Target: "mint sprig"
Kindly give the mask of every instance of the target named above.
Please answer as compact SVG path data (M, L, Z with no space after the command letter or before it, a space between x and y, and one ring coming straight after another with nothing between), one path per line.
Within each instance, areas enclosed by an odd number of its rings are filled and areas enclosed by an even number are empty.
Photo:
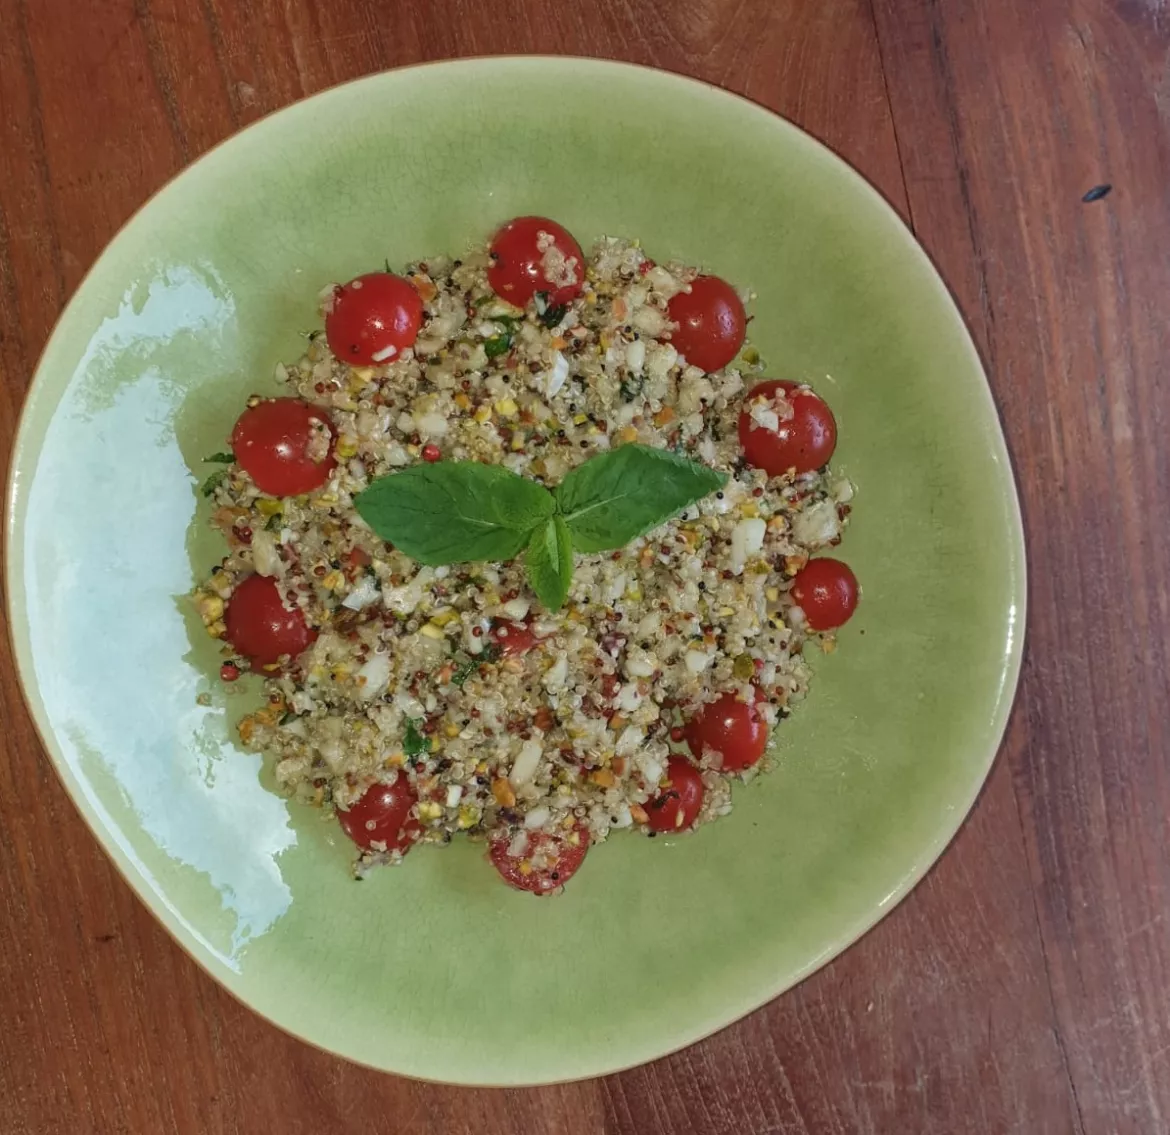
M673 452L632 444L595 456L569 473L553 492L502 467L471 462L424 463L378 479L355 498L355 508L376 534L410 557L431 566L469 562L510 560L524 550L526 568L533 591L549 611L562 607L570 587L574 552L590 553L617 549L650 531L726 483L726 475Z

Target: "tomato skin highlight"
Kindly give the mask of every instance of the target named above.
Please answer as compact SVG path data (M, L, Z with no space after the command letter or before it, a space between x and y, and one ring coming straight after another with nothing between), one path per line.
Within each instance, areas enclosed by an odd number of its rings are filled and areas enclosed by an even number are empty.
M326 482L337 465L333 452L334 428L328 411L296 398L275 398L261 401L245 410L233 428L231 442L236 460L262 492L277 497L295 496L316 490ZM327 429L330 435L328 449L318 461L311 454L318 432Z
M852 616L859 602L860 588L855 575L844 562L828 557L819 557L810 560L794 577L790 591L791 597L804 613L808 626L817 631L832 630L844 625Z
M826 402L813 392L787 380L769 380L754 387L745 397L745 408L739 416L738 431L741 448L745 459L751 466L762 469L771 476L780 476L793 469L797 474L815 471L828 463L835 450L837 438L836 420ZM781 422L776 431L761 426L752 419L748 406L754 398L762 395L771 396L777 391L784 391L793 409L793 417Z
M570 843L567 837L549 835L542 832L527 833L527 845L522 856L508 855L512 834L505 830L491 837L489 844L489 858L504 882L516 889L538 895L546 895L567 883L580 867L590 846L590 837L587 829L579 824L571 832L579 838L576 844ZM540 868L531 867L530 858L539 851L554 857L548 864ZM526 862L531 868L526 872L522 869Z
M727 366L738 354L746 334L746 314L741 300L733 288L718 276L699 276L692 281L689 291L680 292L670 299L668 309L670 320L678 325L671 335L671 343L687 362L709 373Z
M362 275L335 289L330 303L326 305L325 328L328 345L336 357L351 365L366 366L393 361L414 344L422 324L423 302L415 288L405 278L386 272Z
M685 831L692 827L702 807L704 790L700 771L682 756L672 756L668 762L666 776L669 784L643 806L648 818L647 823L651 830L661 833L671 833Z
M300 608L286 609L276 583L272 578L254 574L239 582L227 603L224 617L227 640L238 654L248 659L254 667L276 664L284 654L294 661L317 637L317 632L309 626Z
M393 784L375 783L348 809L338 809L337 816L340 825L348 837L363 850L371 850L374 843L383 843L388 851L398 850L404 853L416 842L422 831L419 821L411 815L411 810L417 802L417 796L404 774L400 774Z
M496 232L491 243L492 262L487 270L488 282L497 295L518 307L524 307L539 291L546 294L550 305L564 305L578 297L583 290L585 258L577 241L563 226L545 217L524 216L509 221ZM546 258L559 260L559 269L552 280L547 274ZM546 243L555 251L550 254Z
M756 764L763 755L767 744L767 726L755 706L741 701L732 693L726 693L714 701L703 706L685 727L686 742L698 761L706 748L722 754L724 771L741 771Z

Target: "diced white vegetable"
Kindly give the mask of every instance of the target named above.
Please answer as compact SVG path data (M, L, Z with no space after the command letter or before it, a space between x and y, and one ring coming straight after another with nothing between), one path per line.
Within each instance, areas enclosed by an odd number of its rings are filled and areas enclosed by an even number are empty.
M647 785L656 788L665 773L665 766L658 758L649 754L643 754L638 758L637 763Z
M541 805L531 810L525 817L524 824L527 829L532 830L538 829L544 826L550 818L551 814L550 809L546 806Z
M625 727L615 746L614 753L619 756L628 756L637 751L645 740L645 731L640 727L632 724Z
M417 430L422 437L442 437L448 432L449 426L447 419L435 412L428 412L417 419Z
M684 660L687 670L695 674L701 673L708 668L712 660L712 656L708 653L690 649L684 654Z
M530 607L530 603L528 599L522 598L516 598L504 604L502 610L507 618L514 621L519 621L524 619L528 614Z
M646 280L654 290L665 298L671 298L681 290L680 284L668 270L661 266L656 266L647 273Z
M557 657L553 665L544 676L543 683L546 689L551 692L557 692L564 689L566 682L568 670L567 656L562 652Z
M390 678L391 666L389 655L385 654L373 654L357 672L357 682L362 699L369 700L381 694L385 689Z
M840 534L840 524L835 504L832 500L824 499L796 514L792 521L792 532L796 541L814 548L831 543Z
M263 528L254 529L251 546L254 566L258 574L269 577L283 578L285 572L285 566L277 552L277 542L273 533Z
M652 656L640 652L631 655L626 665L626 673L633 677L649 677L653 675L656 667Z
M647 369L652 378L663 378L676 363L678 358L678 353L671 343L654 343L647 350Z
M462 797L463 789L461 785L452 785L448 787L446 798L446 807L451 808L457 807Z
M377 586L376 577L367 573L362 576L349 594L342 602L342 606L351 610L361 610L368 606L379 598L379 590Z
M667 320L665 315L653 306L647 305L638 309L634 314L631 321L631 325L641 332L650 336L655 337L663 333L667 327Z
M539 765L543 752L542 746L540 741L533 739L523 744L509 774L508 778L514 788L527 783L534 777Z
M752 406L750 418L754 428L761 428L774 432L778 431L780 422L779 418L776 412L765 403Z
M548 397L553 397L560 391L569 375L569 364L567 358L559 351L553 351L553 368L547 373L545 390Z
M747 560L761 550L766 530L765 520L758 518L746 518L738 522L732 530L731 537L731 558L733 571L741 571Z

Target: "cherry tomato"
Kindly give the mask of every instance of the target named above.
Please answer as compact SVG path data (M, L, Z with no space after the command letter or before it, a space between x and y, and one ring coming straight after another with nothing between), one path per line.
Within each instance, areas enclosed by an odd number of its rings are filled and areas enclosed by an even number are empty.
M845 563L829 557L814 558L794 577L790 593L795 603L801 607L807 623L813 630L824 631L839 627L849 620L856 608L859 600L859 584L853 572Z
M400 774L393 784L375 783L348 809L338 810L337 815L341 827L354 843L368 851L375 842L385 845L385 849L406 852L421 835L421 824L410 813L417 800L417 795L405 776Z
M704 788L699 770L683 757L674 756L669 759L666 773L668 785L644 806L648 816L648 826L656 832L671 833L690 828L695 822L703 802Z
M729 364L740 350L746 333L746 316L742 302L732 287L722 279L712 276L700 276L691 282L690 291L680 292L668 302L669 319L679 325L671 334L671 343L689 364L708 372L716 371Z
M738 428L740 443L745 458L750 465L764 470L771 476L780 476L792 468L798 473L812 472L828 463L835 449L837 434L835 419L827 404L817 395L795 383L783 380L771 380L759 384L750 391L745 400L745 408L740 414ZM753 401L761 396L772 397L776 391L783 391L792 409L792 416L779 422L779 429L773 430L761 425L751 417L750 408Z
M705 749L711 749L723 755L722 768L726 771L738 771L753 766L765 752L768 728L754 706L740 701L733 693L727 693L702 708L686 727L686 740L696 759L700 759Z
M254 666L276 663L283 654L295 659L317 638L317 632L308 625L300 609L290 609L285 606L276 583L272 578L254 574L246 578L237 586L227 605L225 615L226 637L237 653L249 659Z
M579 868L584 859L590 843L589 833L584 827L578 826L565 836L529 832L523 854L516 856L508 855L512 834L503 830L491 838L489 852L491 862L506 883L517 889L540 895L545 895L565 884ZM577 837L577 844L570 843L570 834Z
M537 292L547 293L549 305L567 304L581 294L584 278L584 259L579 244L567 230L555 222L543 217L525 216L509 221L494 235L490 249L493 260L487 271L489 284L500 297L519 307L524 307Z
M326 337L330 348L336 357L352 365L364 366L392 361L405 349L413 346L422 323L423 305L420 296L405 278L385 272L361 276L335 289L325 320Z
M236 459L261 491L274 496L292 496L313 491L325 483L337 464L332 452L333 425L327 411L295 398L279 398L262 401L245 410L234 426L231 441Z
M534 633L528 623L497 619L493 623L489 632L490 638L498 647L503 657L522 656L544 641Z

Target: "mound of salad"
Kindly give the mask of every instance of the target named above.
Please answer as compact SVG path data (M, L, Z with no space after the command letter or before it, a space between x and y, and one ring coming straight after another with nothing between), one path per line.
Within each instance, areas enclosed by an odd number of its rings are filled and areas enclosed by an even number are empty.
M614 828L654 837L689 832L731 811L733 785L764 769L769 735L807 694L809 645L828 653L859 600L858 582L847 565L831 555L847 523L854 486L829 468L838 430L828 404L802 380L769 377L755 349L745 345L749 293L683 262L656 263L636 241L601 238L587 257L568 230L546 217L520 217L462 258L436 257L326 287L319 297L324 330L309 333L303 357L275 369L286 394L249 397L203 490L228 550L193 596L207 631L223 644L222 682L233 683L249 671L263 679L264 701L239 727L243 745L269 755L281 790L334 818L356 847L355 874L462 834L481 842L503 881L536 895L557 892Z

